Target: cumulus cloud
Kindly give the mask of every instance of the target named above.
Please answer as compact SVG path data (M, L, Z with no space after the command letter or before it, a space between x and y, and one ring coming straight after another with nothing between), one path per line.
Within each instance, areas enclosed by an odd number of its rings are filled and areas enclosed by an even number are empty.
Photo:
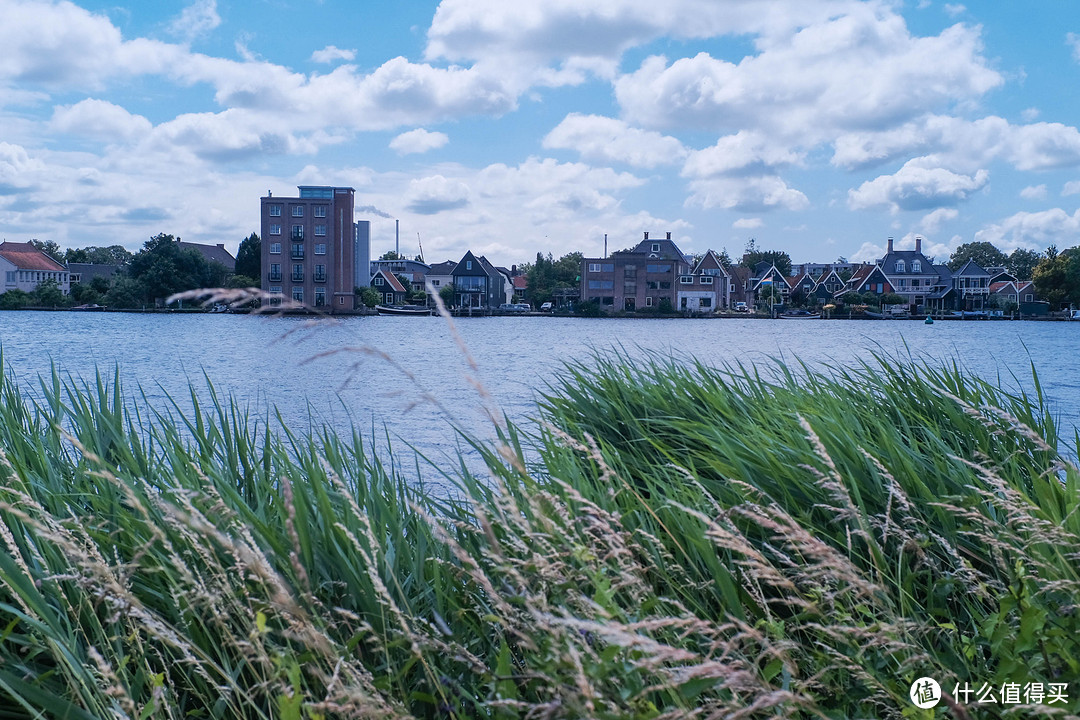
M981 55L980 29L958 24L933 37L912 37L903 19L876 4L859 4L840 16L805 27L783 42L759 41L760 52L734 64L704 53L670 62L663 56L648 57L637 71L619 77L615 85L617 98L628 120L646 127L758 128L812 145L840 132L876 129L903 122L966 99L975 99L1004 82Z
M95 99L87 99L70 106L59 106L54 109L51 126L56 131L88 137L109 142L123 141L146 136L152 129L151 121L140 115L132 114L122 107L106 101Z
M756 229L760 228L765 224L761 218L740 218L732 223L732 227L735 229Z
M1066 42L1072 49L1074 59L1078 62L1080 62L1080 35L1069 31L1066 36Z
M405 206L409 211L422 215L432 215L449 210L464 208L469 202L470 191L467 185L457 180L448 179L440 174L412 180L405 198Z
M858 250L848 258L850 261L856 263L872 263L881 258L885 255L886 247L869 242L863 242Z
M191 4L185 7L181 14L172 20L169 24L168 29L171 34L185 41L190 42L211 32L221 24L221 19L217 11L217 0L196 0Z
M925 234L936 234L941 228L946 223L956 219L960 214L955 208L939 208L924 216L920 222L921 231Z
M449 137L441 132L430 132L422 128L418 128L399 135L392 139L388 146L400 155L411 154L419 154L443 147L449 142Z
M1068 196L1080 194L1080 181L1068 181L1063 187L1061 194L1063 196Z
M715 146L690 153L682 171L683 177L704 178L727 175L760 174L784 166L798 163L801 159L799 154L771 142L763 134L753 131L740 131L736 134L721 137Z
M1020 191L1020 197L1029 200L1038 200L1045 199L1047 195L1047 187L1044 183L1036 186L1027 186Z
M1008 252L1017 248L1041 249L1053 244L1060 248L1080 245L1080 210L1071 215L1061 208L1056 208L1044 211L1032 213L1020 212L998 223L992 224L975 233L975 242L990 242L1003 251Z
M331 63L337 60L343 60L350 61L354 60L356 54L355 50L338 48L332 44L322 49L312 52L311 61L318 63Z
M723 177L690 181L689 186L691 194L686 202L686 206L699 206L704 209L718 208L735 211L752 213L779 210L802 210L809 206L809 200L802 192L788 186L779 176L760 176L739 178Z
M660 133L633 128L623 121L602 116L571 113L543 139L543 147L551 149L569 149L578 152L583 158L613 163L623 163L636 167L649 168L681 162L688 155L680 140Z
M849 191L848 204L853 209L862 209L874 207L888 207L894 213L903 210L927 210L939 207L955 205L965 200L973 193L985 187L989 180L989 172L981 169L971 176L955 173L943 167L926 167L923 160L917 159L908 162L895 174L882 176L863 183L860 187Z

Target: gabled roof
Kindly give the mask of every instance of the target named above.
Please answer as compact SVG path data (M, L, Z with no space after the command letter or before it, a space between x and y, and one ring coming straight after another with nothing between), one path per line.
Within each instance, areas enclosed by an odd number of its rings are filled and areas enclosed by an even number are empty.
M818 278L814 287L814 291L826 284L830 277L834 277L836 281L841 287L845 285L845 281L840 277L835 268L830 267L827 272L823 272Z
M457 263L451 260L448 260L443 262L431 265L429 268L428 275L450 275L456 267Z
M650 238L646 237L637 244L630 252L634 254L640 254L648 256L655 256L659 259L672 260L676 260L684 262L688 262L686 256L670 238ZM653 245L658 245L660 250L656 251L651 250Z
M181 241L177 241L177 245L182 249L194 249L203 255L208 261L217 262L223 265L230 271L235 271L235 258L225 249L223 244L213 245L200 244Z
M933 274L933 265L922 252L913 250L895 250L888 253L877 263L887 275L924 275ZM904 270L897 272L895 268L896 262L901 260L905 262ZM912 264L915 260L920 262L922 268L918 271L912 270Z
M1016 284L1018 294L1024 294L1030 292L1034 294L1035 292L1033 281L1018 281Z
M513 277L513 286L515 290L524 290L528 288L528 282L527 277L523 275Z
M753 278L753 290L757 290L763 282L767 279L771 278L774 284L781 280L787 286L788 279L771 263L762 272L761 268L766 263L759 263L757 267L758 269Z
M954 277L962 276L973 277L971 276L985 277L989 277L990 273L985 270L971 259L969 259L960 269L953 274Z
M809 287L812 292L814 284L813 279L809 273L805 272L795 276L785 279L792 290L801 285L805 280L809 279L810 283Z
M710 268L716 268L720 269L723 275L730 277L729 271L725 268L723 263L720 259L716 252L712 250L708 250L692 271L692 274L696 275L700 274L703 269Z
M998 294L1011 290L1013 293L1017 292L1017 287L1015 283L1011 281L1000 281L991 283L989 287L991 294Z
M6 242L0 243L0 255L20 270L57 271L65 271L65 267L49 256L39 250L31 243Z
M405 288L394 274L384 269L381 269L371 276L372 281L377 277L381 276L388 285L396 292L406 292Z

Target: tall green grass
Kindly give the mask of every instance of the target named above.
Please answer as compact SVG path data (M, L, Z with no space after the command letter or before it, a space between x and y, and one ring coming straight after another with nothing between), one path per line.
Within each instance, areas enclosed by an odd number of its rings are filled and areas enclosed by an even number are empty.
M127 396L117 375L84 385L53 373L33 401L8 377L0 392L0 718L659 717L931 717L907 701L912 680L931 675L951 694L955 683L1070 683L1068 702L1034 707L947 702L955 717L1026 717L1036 710L1074 717L1080 708L1080 526L1075 469L1042 396L1012 395L961 370L887 360L830 375L802 367L718 368L657 358L642 363L614 354L569 367L539 402L540 429L501 428L498 443L472 442L489 471L477 476L467 464L424 471L454 480L459 493L434 495L398 474L395 458L374 452L362 436L323 429L309 436L256 426L235 402L210 392L207 406L192 392L193 412L158 413Z

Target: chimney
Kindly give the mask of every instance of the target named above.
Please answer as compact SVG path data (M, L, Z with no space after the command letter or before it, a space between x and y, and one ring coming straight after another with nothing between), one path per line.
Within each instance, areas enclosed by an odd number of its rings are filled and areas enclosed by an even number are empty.
M917 253L921 253L921 246L922 240L921 236L915 236L915 250Z
M671 240L671 233L672 232L668 231L666 233L666 238L667 240Z
M648 231L644 231L644 239L647 240L649 239L649 233Z
M893 237L888 237L887 246L887 254L892 253L893 251Z
M224 243L219 243L218 242L217 247L224 250L225 248L225 247Z

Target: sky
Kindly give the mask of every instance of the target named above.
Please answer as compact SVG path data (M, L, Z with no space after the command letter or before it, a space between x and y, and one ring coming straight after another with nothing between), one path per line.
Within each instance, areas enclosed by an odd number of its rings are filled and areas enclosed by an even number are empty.
M259 197L295 195L297 184L355 187L358 220L371 220L373 256L394 248L394 220L400 220L402 252L437 263L472 250L504 266L577 251L594 256L635 245L644 233L670 233L687 254L722 249L737 257L752 237L759 249L787 251L794 262L873 261L891 236L902 249L921 235L925 252L943 262L962 242L990 241L1004 251L1080 245L1080 4L1073 0L958 4L926 0L412 0L406 3L334 0L157 0L153 2L0 0L0 239L56 241L62 248L120 244L134 250L159 232L235 250L242 238L259 230Z

